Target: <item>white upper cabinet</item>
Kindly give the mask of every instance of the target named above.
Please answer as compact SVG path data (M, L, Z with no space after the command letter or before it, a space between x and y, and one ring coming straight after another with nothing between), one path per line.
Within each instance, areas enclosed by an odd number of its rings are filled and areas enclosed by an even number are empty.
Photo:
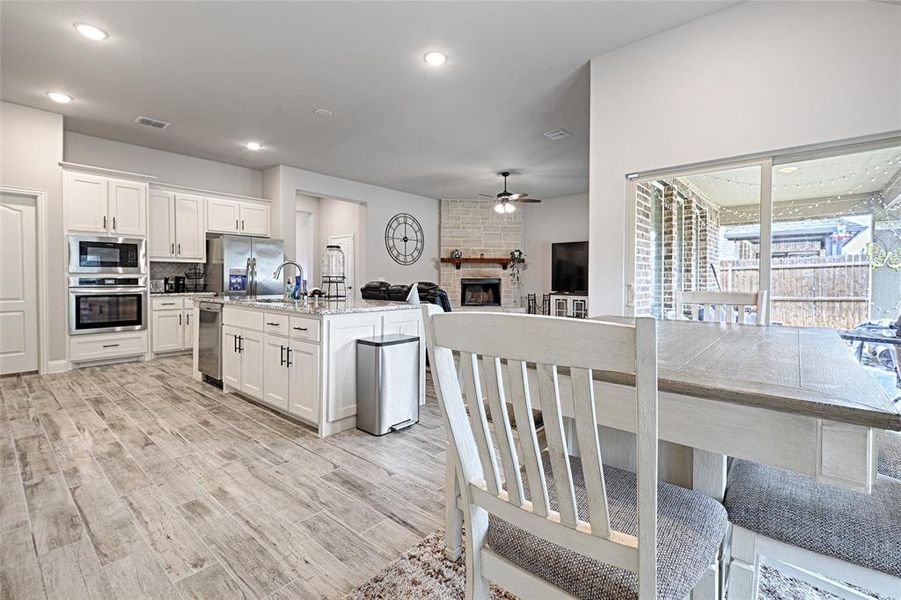
M68 230L73 231L105 233L109 225L107 216L108 210L108 179L100 176L70 172L65 172L65 189L67 210Z
M230 200L215 198L207 198L207 230L211 232L228 233L240 233L240 202L234 200Z
M196 195L180 194L175 194L174 200L175 230L175 246L176 258L201 262L206 260L205 241L204 212L204 198Z
M241 227L241 233L246 235L261 236L268 237L270 232L269 217L270 219L270 208L268 204L246 203L241 203L240 207Z
M227 233L256 236L268 237L270 233L270 206L265 203L207 197L207 217L206 228L208 232Z
M109 178L96 175L73 172L65 172L64 189L67 218L67 230L75 232L103 233L119 236L143 236L147 234L147 186L143 183Z
M149 231L148 250L150 259L168 260L174 257L175 248L174 243L175 216L173 207L174 199L174 193L158 190L151 190L149 197Z
M147 234L146 184L135 182L111 179L108 184L109 210L109 232L123 236L143 236Z
M151 260L201 262L205 261L204 198L200 196L170 192L161 190L153 190L150 194L150 227L149 252Z

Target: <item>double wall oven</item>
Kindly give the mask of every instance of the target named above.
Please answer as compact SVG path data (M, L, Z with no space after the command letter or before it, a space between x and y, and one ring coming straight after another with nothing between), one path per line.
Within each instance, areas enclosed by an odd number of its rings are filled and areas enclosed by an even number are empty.
M69 333L73 335L141 330L146 329L148 297L146 270L146 242L142 239L77 236L69 236Z

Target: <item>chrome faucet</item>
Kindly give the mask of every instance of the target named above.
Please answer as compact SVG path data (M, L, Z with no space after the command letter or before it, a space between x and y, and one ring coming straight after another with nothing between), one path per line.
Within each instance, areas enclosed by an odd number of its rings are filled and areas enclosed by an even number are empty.
M302 297L306 296L306 283L304 279L304 272L302 267L299 263L292 261L286 261L279 265L273 274L273 279L278 279L280 276L283 269L286 265L291 265L295 266L299 273L301 280L301 285L302 287L298 295Z

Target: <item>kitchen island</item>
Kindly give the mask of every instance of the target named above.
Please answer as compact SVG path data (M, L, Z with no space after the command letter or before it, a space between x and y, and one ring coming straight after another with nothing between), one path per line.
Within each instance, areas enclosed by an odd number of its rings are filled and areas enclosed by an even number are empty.
M240 298L218 297L203 300L221 305L221 378L224 391L238 394L298 419L315 428L320 437L325 437L356 426L356 341L362 338L391 334L405 334L421 337L421 313L418 307L400 302L353 300L287 303L279 297L258 297ZM419 396L421 405L425 398L425 344L421 339L419 358ZM203 379L198 367L199 343L194 343L194 378ZM194 322L200 323L199 306L195 306Z

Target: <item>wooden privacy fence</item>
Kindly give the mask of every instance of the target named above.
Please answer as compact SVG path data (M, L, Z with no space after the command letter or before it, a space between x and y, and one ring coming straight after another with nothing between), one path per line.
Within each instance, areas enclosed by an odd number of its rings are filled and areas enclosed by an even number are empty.
M820 256L773 258L770 293L772 322L786 325L837 328L850 328L869 319L870 278L871 270L865 253L842 256ZM742 259L738 260L721 260L719 267L719 280L723 290L740 291L756 291L759 287L759 259Z

